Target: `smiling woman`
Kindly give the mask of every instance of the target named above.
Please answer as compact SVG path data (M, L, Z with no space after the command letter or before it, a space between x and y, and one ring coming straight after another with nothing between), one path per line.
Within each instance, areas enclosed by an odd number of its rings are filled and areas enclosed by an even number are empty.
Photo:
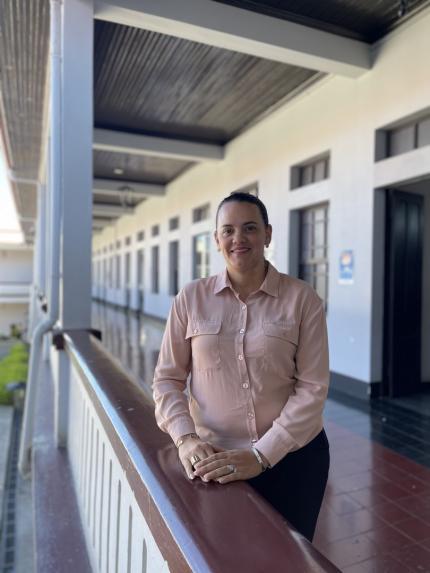
M272 231L264 204L255 196L244 193L235 193L225 198L218 206L214 239L226 262L226 269L218 275L194 281L183 288L175 298L168 320L154 377L154 395L157 421L160 428L169 433L178 448L179 458L189 478L222 484L246 479L262 495L304 536L312 540L327 481L329 465L329 448L322 421L322 412L328 389L328 353L325 317L322 301L307 283L278 272L265 258L264 249L271 243ZM187 397L184 391L191 373Z

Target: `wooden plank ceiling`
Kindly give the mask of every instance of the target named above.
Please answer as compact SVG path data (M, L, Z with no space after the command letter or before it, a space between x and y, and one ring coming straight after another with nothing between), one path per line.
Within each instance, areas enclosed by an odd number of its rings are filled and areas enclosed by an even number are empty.
M224 145L288 98L293 96L321 77L317 72L143 30L96 20L94 50L94 93L95 127L170 138ZM0 0L0 128L6 149L8 165L26 182L14 184L15 201L22 217L27 239L31 240L31 218L36 216L36 186L27 181L38 177L41 152L49 35L49 0ZM370 42L382 37L395 25L428 4L429 0L409 0L407 14L399 19L400 2L389 0L331 0L319 1L284 0L213 0ZM124 182L167 183L195 164L184 158L159 158L125 152L96 150L94 154L94 177ZM100 196L100 202L110 200L115 204L122 201Z

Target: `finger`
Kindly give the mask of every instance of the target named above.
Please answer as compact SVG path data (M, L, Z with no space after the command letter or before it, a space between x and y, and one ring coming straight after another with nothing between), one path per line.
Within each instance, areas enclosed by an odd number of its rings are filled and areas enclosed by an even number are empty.
M242 480L241 476L239 472L232 472L227 475L220 477L215 480L217 483L224 484L235 481Z
M195 468L194 475L202 476L210 472L226 466L226 460L217 460L211 463L202 465L197 468L196 466Z
M217 480L219 478L229 475L233 473L230 468L224 465L223 466L213 470L205 474L204 474L202 479L205 481Z
M214 452L218 453L221 452L225 452L226 450L220 446L216 445L212 445L211 443L212 449L213 447Z
M203 459L195 464L196 469L213 462L219 460L224 459L226 458L225 453L215 453L217 454L212 454L204 459Z
M207 458L213 455L215 452L211 445L210 446L209 444L204 447L205 454L205 458Z
M193 468L190 461L189 460L185 458L184 460L181 460L182 464L189 479L193 480L194 478Z

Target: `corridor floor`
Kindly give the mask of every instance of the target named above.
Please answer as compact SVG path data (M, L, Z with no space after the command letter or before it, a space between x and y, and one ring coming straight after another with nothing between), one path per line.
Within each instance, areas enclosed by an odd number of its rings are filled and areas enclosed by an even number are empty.
M395 405L391 401L373 400L371 405L363 405L352 399L329 399L325 410L326 430L330 442L331 462L329 481L313 544L345 573L385 573L430 572L430 418Z

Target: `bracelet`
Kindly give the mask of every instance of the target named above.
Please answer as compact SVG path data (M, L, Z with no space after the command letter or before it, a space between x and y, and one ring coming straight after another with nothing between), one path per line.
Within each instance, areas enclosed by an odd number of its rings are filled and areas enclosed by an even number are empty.
M252 450L257 459L261 466L263 471L264 471L268 468L267 467L263 461L263 460L260 453L256 448L252 446Z
M182 436L178 439L176 443L176 447L178 448L185 442L186 438L191 437L198 439L199 439L199 436L195 433L189 433Z

